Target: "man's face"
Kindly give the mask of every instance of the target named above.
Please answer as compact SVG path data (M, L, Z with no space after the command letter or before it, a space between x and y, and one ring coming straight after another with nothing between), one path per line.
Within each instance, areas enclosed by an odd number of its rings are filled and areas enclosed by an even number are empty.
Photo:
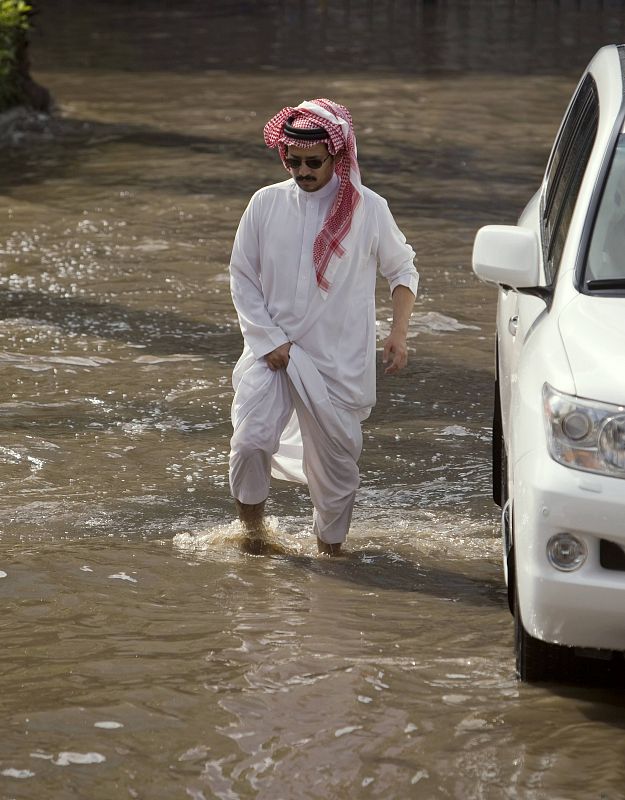
M307 148L293 146L287 146L287 159L298 159L300 165L296 167L289 167L289 171L296 182L304 191L311 192L319 190L329 182L334 172L334 158L329 155L326 143L319 143ZM313 159L324 161L318 169L309 168L305 161Z

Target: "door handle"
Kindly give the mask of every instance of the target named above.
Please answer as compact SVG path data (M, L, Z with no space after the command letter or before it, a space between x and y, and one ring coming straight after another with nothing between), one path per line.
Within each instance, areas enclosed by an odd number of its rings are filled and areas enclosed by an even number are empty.
M509 332L512 336L516 336L517 332L518 324L518 315L515 315L509 318L508 324L508 328Z

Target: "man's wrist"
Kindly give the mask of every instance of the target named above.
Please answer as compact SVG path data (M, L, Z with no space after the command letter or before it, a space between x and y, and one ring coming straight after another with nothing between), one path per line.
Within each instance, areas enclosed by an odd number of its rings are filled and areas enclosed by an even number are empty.
M408 333L408 323L393 323L391 327L391 334L399 335L405 339Z

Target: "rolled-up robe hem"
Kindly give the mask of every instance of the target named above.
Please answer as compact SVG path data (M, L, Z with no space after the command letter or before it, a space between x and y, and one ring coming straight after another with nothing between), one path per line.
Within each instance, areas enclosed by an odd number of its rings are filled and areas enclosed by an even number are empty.
M243 493L238 496L232 492L232 497L237 501L245 505L256 505L260 503L264 502L268 499L268 495L265 493L257 494L259 493Z
M335 526L330 526L321 532L315 520L313 522L313 534L324 543L329 544L340 544L344 543L349 532L349 528L341 530L331 529Z
M316 535L319 540L326 544L333 545L340 544L344 544L347 538L347 534L344 535L343 538L329 537L325 538L321 537L317 531Z
M328 509L321 512L316 504L313 516L313 533L326 544L343 544L349 532L352 522L352 515L356 498L356 493L355 491L343 498L342 510L337 512L336 510L332 511ZM316 498L318 503L320 498Z

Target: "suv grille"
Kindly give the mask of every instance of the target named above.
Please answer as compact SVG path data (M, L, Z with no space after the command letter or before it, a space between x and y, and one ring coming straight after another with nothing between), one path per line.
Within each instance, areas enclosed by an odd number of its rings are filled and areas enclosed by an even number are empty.
M600 539L600 564L604 569L620 571L625 571L625 550L619 545L608 540Z

